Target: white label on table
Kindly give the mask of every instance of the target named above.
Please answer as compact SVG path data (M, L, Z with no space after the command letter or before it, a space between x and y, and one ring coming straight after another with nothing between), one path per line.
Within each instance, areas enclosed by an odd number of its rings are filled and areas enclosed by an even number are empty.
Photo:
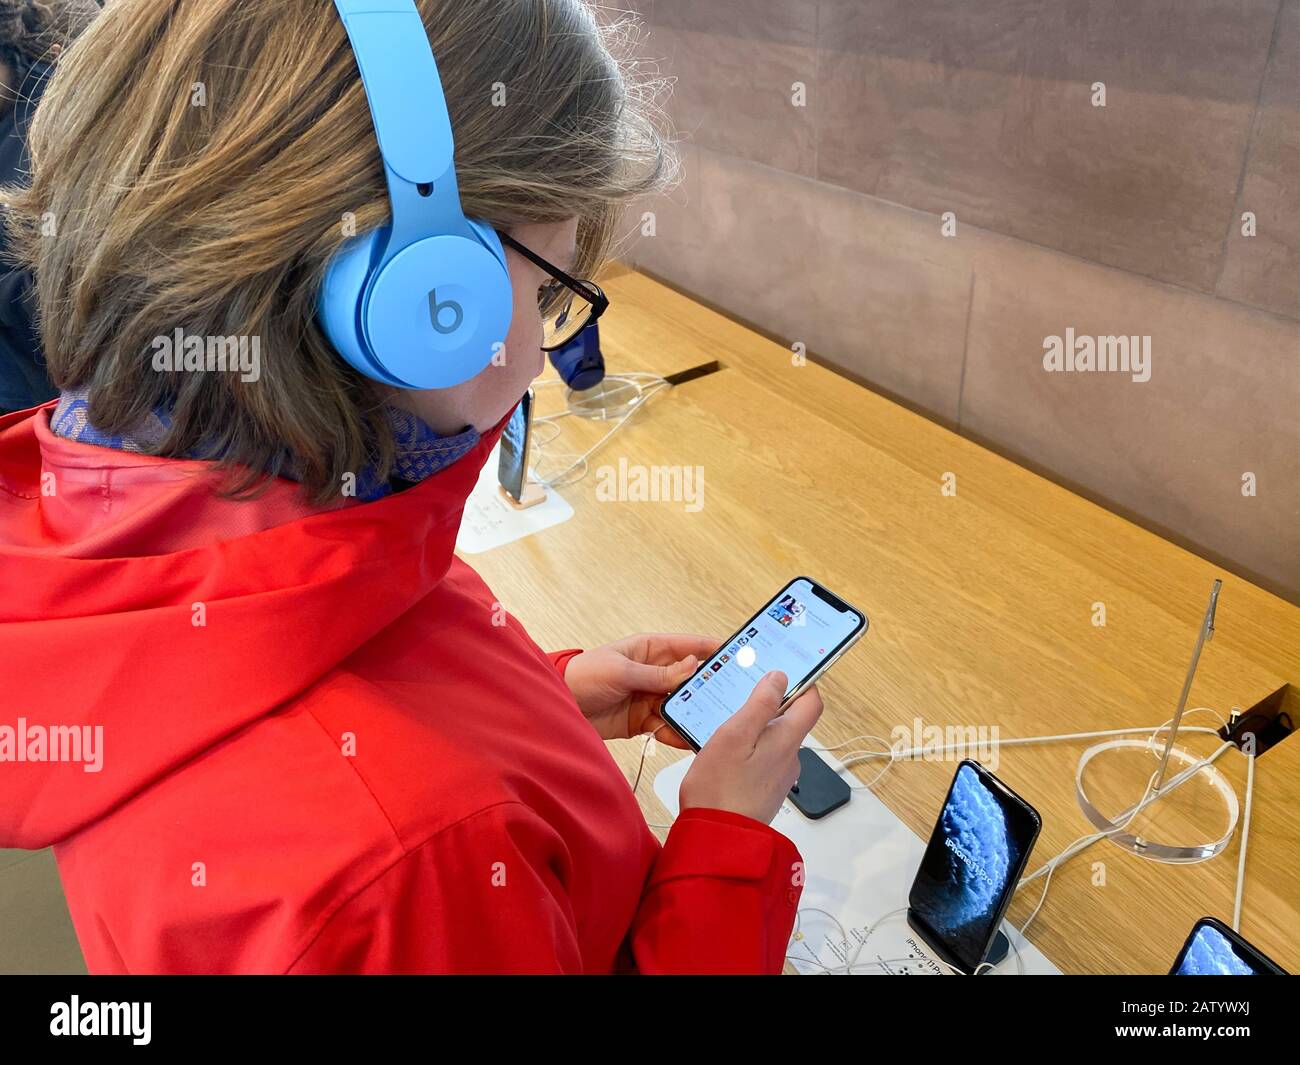
M543 502L521 510L512 507L500 496L498 476L498 444L488 458L466 503L456 545L457 550L467 554L477 554L499 547L566 521L573 516L574 510L554 488L547 489L547 497Z

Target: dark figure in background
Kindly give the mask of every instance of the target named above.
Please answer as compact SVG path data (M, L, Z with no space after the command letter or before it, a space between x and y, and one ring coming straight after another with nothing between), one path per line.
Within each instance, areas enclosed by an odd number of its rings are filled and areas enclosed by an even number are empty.
M26 137L28 128L60 50L83 30L98 13L101 5L94 0L0 0L0 184L24 184L27 179ZM0 413L24 409L54 398L57 391L47 376L30 302L31 278L26 271L14 268L7 258L7 235L0 217Z

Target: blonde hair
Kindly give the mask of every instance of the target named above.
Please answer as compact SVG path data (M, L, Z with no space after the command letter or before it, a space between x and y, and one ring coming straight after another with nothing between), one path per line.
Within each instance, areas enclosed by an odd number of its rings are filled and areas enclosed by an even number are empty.
M382 477L390 470L393 448L383 389L348 366L329 346L315 320L315 299L325 264L347 237L387 223L388 202L376 137L352 51L333 5L323 0L114 0L61 58L31 127L32 187L2 192L17 259L33 269L43 350L56 387L88 390L91 423L107 433L128 433L155 408L166 408L172 425L153 453L178 456L201 450L226 466L236 493L290 468L317 502L338 495L344 476L375 462ZM578 275L589 275L606 256L622 204L670 181L676 163L654 120L659 78L624 55L635 34L631 22L602 23L583 0L417 0L440 70L456 140L456 168L465 213L498 226L579 218ZM261 376L254 384L236 374L156 372L152 343L179 328L191 336L260 338Z

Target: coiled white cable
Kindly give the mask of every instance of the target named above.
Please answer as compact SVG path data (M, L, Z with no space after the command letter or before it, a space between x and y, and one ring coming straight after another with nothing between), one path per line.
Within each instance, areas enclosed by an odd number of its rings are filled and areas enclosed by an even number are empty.
M572 457L569 464L550 476L537 476L537 481L549 489L580 482L587 474L587 460L624 427L629 419L646 405L651 397L670 386L662 376L645 373L629 373L606 376L606 383L611 382L630 391L632 395L625 404L612 414L607 408L584 407L584 396L569 389L567 393L568 409L555 414L533 418L534 425L554 425L564 417L577 416L601 420L616 418L615 424L586 452L579 454L571 452L548 456L561 461ZM540 458L545 456L545 449L560 433L557 425L555 435L542 442L534 442L534 453ZM557 379L548 379L533 387L563 383ZM580 466L582 470L575 477L566 476ZM605 399L609 396L606 390L600 398Z

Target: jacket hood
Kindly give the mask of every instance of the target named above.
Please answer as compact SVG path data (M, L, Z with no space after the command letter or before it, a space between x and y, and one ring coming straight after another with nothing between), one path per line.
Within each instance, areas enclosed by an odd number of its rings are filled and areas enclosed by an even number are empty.
M464 503L506 421L487 431L469 454L419 484L376 502L313 510L293 482L277 481L258 499L237 502L219 498L215 473L202 463L162 459L75 443L50 433L49 405L0 418L0 655L7 694L0 716L0 847L42 848L71 836L155 782L305 691L436 587L450 566Z

